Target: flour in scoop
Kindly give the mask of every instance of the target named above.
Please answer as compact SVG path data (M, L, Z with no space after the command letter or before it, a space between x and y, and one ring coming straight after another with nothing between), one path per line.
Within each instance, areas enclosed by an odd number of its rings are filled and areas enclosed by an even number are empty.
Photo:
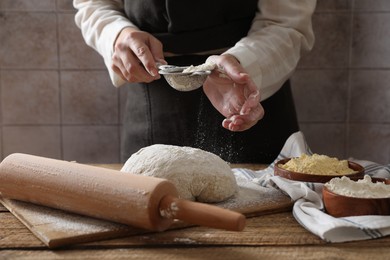
M385 198L390 197L390 185L386 185L384 182L379 182L373 183L371 178L369 175L365 175L363 179L356 181L356 182L352 180L345 176L338 178L334 178L325 184L326 188L334 193L350 197L363 198Z
M213 63L206 63L196 66L194 66L192 65L187 68L183 70L183 73L191 73L201 71L205 71L212 70L214 69L216 65Z

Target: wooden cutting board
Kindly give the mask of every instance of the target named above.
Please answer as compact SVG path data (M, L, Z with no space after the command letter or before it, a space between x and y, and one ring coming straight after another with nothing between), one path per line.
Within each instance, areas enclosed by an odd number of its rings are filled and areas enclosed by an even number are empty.
M4 198L0 198L0 202L12 213L36 236L46 245L50 248L54 248L78 243L95 241L126 236L142 234L152 232L149 231L103 220L93 218L33 204ZM235 196L224 202L216 204L216 205L242 213L249 217L291 210L293 203L290 199L279 191L272 188L265 188L240 178L236 180L239 186L239 191ZM175 222L171 227L171 229L187 227L191 225L180 222ZM99 166L119 170L122 165L97 165ZM261 166L249 165L232 165L232 167L251 168L258 168Z

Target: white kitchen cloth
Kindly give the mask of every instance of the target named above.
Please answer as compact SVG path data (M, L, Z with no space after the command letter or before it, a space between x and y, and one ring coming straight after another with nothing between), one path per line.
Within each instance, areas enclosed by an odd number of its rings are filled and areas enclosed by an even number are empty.
M312 154L306 142L302 132L296 132L288 138L281 152L274 162L265 169L256 171L242 168L234 168L233 171L236 177L245 178L264 187L275 188L280 189L295 201L293 208L293 214L296 220L305 228L314 234L329 242L342 242L371 239L390 235L390 216L361 216L336 218L329 215L324 212L324 206L322 200L322 190L323 184L294 181L283 178L279 176L274 176L274 163L281 159L291 157L298 157L303 153ZM365 173L373 177L390 178L390 165L381 165L368 161L349 159L362 165L365 169Z

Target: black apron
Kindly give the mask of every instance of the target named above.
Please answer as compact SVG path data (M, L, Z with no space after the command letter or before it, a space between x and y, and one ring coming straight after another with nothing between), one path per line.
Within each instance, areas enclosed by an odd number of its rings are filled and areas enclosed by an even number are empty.
M143 147L155 144L165 144L196 147L216 154L226 161L233 163L270 163L276 158L287 138L299 129L297 121L289 82L287 81L280 90L271 97L261 103L265 111L265 117L249 130L241 132L234 132L224 129L221 125L224 118L212 105L204 93L202 88L189 92L180 92L170 87L163 78L151 83L136 83L128 84L128 93L123 125L121 161L125 162L130 155ZM196 55L191 55L187 53L230 47L248 32L251 22L256 11L257 1L248 1L248 5L241 12L237 0L201 1L171 0L125 0L125 9L129 19L142 29L151 33L161 40L165 51L183 54L179 56L166 58L167 62L174 65L198 65L204 63L208 56ZM209 8L208 14L202 13L207 5L214 2L226 7L217 15L212 15L211 10L217 10ZM203 23L197 24L192 23L193 17L202 17ZM223 35L211 43L210 33L214 35ZM225 28L225 23L232 25L231 30ZM191 21L186 20L185 13L190 13L189 17ZM182 24L187 25L190 30L186 31ZM197 10L197 5L204 6ZM192 35L196 35L195 42Z

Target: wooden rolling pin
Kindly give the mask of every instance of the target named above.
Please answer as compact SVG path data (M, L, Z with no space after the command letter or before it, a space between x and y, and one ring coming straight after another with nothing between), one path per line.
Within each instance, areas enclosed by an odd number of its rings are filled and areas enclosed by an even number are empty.
M235 231L241 231L245 226L245 218L242 214L207 204L188 201L177 198L177 190L172 183L164 179L143 176L87 165L24 154L16 153L8 156L0 163L0 195L6 198L21 200L93 217L112 221L155 231L163 231L171 225L174 219L178 219L187 223Z

